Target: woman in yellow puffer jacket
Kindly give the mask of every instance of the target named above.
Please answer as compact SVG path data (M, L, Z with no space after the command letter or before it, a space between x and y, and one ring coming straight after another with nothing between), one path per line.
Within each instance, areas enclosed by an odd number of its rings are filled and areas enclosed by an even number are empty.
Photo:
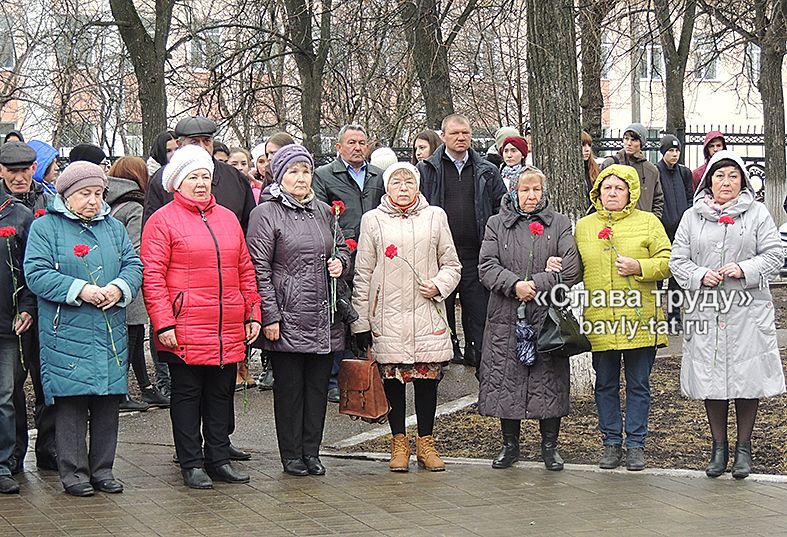
M655 215L635 208L640 195L640 183L636 170L626 165L610 165L599 174L590 193L590 199L597 211L581 219L576 225L576 241L584 267L584 284L587 294L582 325L592 345L594 369L596 373L595 398L603 440L604 450L599 466L608 470L621 465L623 423L620 406L620 378L621 356L625 365L626 387L626 469L641 470L645 467L644 449L650 406L649 378L657 347L667 345L666 325L655 293L660 282L670 276L668 265L671 251L670 242L660 221Z

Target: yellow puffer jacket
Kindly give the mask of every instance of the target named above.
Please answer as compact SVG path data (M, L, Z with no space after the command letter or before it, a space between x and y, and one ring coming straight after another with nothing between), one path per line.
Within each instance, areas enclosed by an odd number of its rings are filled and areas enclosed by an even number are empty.
M592 345L592 351L622 350L667 344L664 323L656 324L665 318L654 294L661 281L670 277L669 264L671 245L661 222L654 214L636 209L635 206L640 196L640 183L636 170L626 165L610 165L599 174L590 193L590 198L597 211L581 219L576 226L576 241L584 268L584 286L589 295L584 308L583 327ZM614 175L628 183L630 200L622 211L608 211L603 208L600 198L600 183L609 175ZM614 264L617 254L635 259L641 264L642 275L625 277L618 274ZM622 305L611 301L613 291L624 295L628 302ZM603 228L610 228L613 234L609 240L600 239L599 234Z

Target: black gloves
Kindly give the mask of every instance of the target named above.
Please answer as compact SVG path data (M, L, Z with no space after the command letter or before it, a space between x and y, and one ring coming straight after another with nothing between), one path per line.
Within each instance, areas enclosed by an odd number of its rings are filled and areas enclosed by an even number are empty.
M366 331L355 334L355 339L356 345L361 353L366 353L367 349L372 346L372 335L370 331Z

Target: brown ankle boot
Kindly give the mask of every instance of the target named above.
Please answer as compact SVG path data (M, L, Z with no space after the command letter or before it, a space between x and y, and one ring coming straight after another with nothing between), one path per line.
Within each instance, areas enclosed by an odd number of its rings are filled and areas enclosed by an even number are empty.
M422 437L417 435L416 442L416 449L417 461L421 466L430 471L445 471L445 465L443 461L440 457L435 447L433 436L430 435Z
M391 456L389 464L389 470L397 472L405 472L409 471L409 459L411 454L409 437L408 439L404 434L397 434L392 436L391 441Z

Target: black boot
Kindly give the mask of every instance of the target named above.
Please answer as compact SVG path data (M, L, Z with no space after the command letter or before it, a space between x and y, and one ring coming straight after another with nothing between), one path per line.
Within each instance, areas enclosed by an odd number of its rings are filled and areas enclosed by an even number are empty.
M727 440L719 442L713 440L712 449L712 453L710 461L706 469L706 475L713 478L721 476L726 470L729 459L729 446Z
M743 442L738 441L736 444L734 462L732 469L732 477L736 479L742 479L748 477L752 469L751 441Z
M464 364L464 358L458 338L455 334L452 334L451 337L453 349L453 358L451 359L451 363Z
M474 344L466 342L464 353L463 365L470 367L476 367L477 369L480 359L480 354Z
M492 467L496 469L501 469L510 467L519 460L520 452L519 442L521 421L510 419L501 419L501 428L503 440L503 446L500 453L492 462Z
M560 454L557 449L557 440L559 432L561 419L559 418L552 418L539 420L539 425L541 436L541 450L542 456L546 469L552 471L561 471L564 467L564 462Z

